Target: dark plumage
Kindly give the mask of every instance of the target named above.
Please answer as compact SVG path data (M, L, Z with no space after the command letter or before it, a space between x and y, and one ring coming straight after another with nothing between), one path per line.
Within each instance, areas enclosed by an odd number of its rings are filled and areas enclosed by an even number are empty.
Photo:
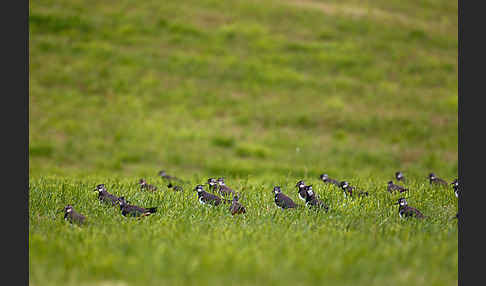
M307 197L307 193L305 188L306 186L304 182L304 181L301 180L297 182L296 186L298 189L298 194L299 198L305 202Z
M394 191L399 191L400 193L408 191L408 189L404 187L393 183L393 181L389 181L387 187L387 191L391 193L396 192Z
M232 194L233 196L237 193L235 191L228 187L225 183L223 178L218 178L217 181L218 184L217 189L220 195L224 197L230 197Z
M123 216L128 216L135 217L146 216L156 212L158 207L154 207L146 208L134 205L129 204L125 199L124 197L120 197L118 201L120 206L120 210L121 210Z
M209 193L205 191L204 190L202 185L197 185L195 189L197 191L198 199L201 204L206 204L216 206L220 205L222 202L221 198L213 194Z
M209 185L209 190L214 193L218 188L218 181L217 183L216 179L212 178L208 178L207 184Z
M397 203L394 203L399 205L399 215L401 218L412 217L420 218L421 219L426 217L417 209L409 206L405 198L400 198Z
M118 203L119 197L116 196L112 194L107 191L104 184L99 184L94 191L97 191L98 193L98 197L100 201L105 203L109 203L112 205L117 205Z
M67 205L64 209L64 219L68 221L72 224L74 224L81 225L86 223L86 217L83 215L75 211L73 207L71 205Z
M433 173L430 173L429 176L429 181L431 185L444 186L448 186L448 183L444 180L438 177Z
M405 178L402 172L401 171L397 171L395 174L395 177L397 181L405 181Z
M178 192L182 192L183 190L184 189L180 186L174 185L171 183L170 183L166 186L170 189L171 187L174 191Z
M158 175L163 179L168 180L169 182L173 181L177 181L181 182L183 181L179 178L174 176L168 175L165 171L161 170L162 171L159 171Z
M157 187L153 185L147 183L144 179L140 179L139 181L140 187L141 185L141 190L156 191L157 189Z
M329 209L329 208L322 200L318 199L312 189L312 185L308 185L310 186L306 186L305 189L307 193L306 200L306 206L312 209L323 209L327 212Z
M233 197L232 204L229 209L232 215L246 213L246 210L244 206L240 203L239 204L239 199L238 195L236 195Z
M459 195L459 190L458 179L456 178L451 184L453 188L454 192L457 198Z
M346 197L353 197L353 194L357 193L358 197L368 196L369 195L368 192L361 191L357 191L355 187L350 186L348 182L346 181L342 181L340 184L341 189L343 190L345 198Z
M330 178L329 178L328 174L321 174L320 177L321 180L326 183L330 183L335 185L339 187L340 186L340 182L337 180Z
M294 203L294 201L290 198L281 192L281 188L279 186L275 186L273 190L275 198L274 199L275 204L280 208L283 209L287 209L296 208L298 205Z

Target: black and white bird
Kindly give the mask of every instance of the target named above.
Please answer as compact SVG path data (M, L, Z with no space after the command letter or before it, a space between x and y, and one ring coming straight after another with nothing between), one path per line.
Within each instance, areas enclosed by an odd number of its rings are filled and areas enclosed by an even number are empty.
M156 191L157 189L157 187L153 185L147 183L145 179L143 179L143 178L139 180L139 183L142 191L145 190L152 191Z
M127 216L136 217L146 216L154 213L157 212L157 207L152 207L146 208L134 205L129 204L125 199L124 197L120 197L118 201L120 206L120 210L121 210L123 216Z
M163 179L168 180L169 182L173 181L177 181L181 182L183 181L179 178L174 176L168 175L164 170L160 170L162 171L159 171L158 175Z
M280 186L275 186L273 190L274 196L274 201L277 206L278 207L282 209L289 209L296 208L298 205L290 198L284 194L282 193L281 188Z
M166 186L170 189L171 187L174 191L178 192L182 192L183 191L183 187L176 185L172 185L174 184L170 183Z
M86 223L86 217L83 215L75 211L73 207L71 205L67 205L64 209L64 219L72 224L82 225Z
M456 178L451 184L453 188L454 192L457 198L459 196L459 192L458 179Z
M333 184L339 187L340 186L340 182L337 180L333 179L328 176L328 174L322 174L321 173L320 178L323 182Z
M227 186L224 181L224 178L218 178L217 181L217 185L218 183L217 189L220 195L224 197L231 197L233 194L233 197L236 193L236 192Z
M408 204L405 198L401 198L394 204L398 204L399 206L399 215L401 218L412 217L420 218L421 219L426 217L417 209L413 207L408 206Z
M395 174L395 177L397 181L405 181L405 178L402 172L401 171L397 171Z
M198 199L201 204L208 205L217 206L221 204L222 203L222 199L219 197L213 194L207 192L203 189L203 185L197 185L194 190L197 191Z
M389 181L387 187L387 191L391 193L396 192L394 191L399 191L400 193L408 191L408 189L404 187L393 183L393 181Z
M448 186L448 184L445 180L438 177L433 173L430 173L429 176L429 181L431 185L437 185L444 186Z
M306 186L305 189L307 194L306 199L306 206L312 209L323 209L327 212L329 209L329 208L322 200L318 199L312 189L312 185L308 185L310 186Z
M368 192L360 191L359 192L357 191L355 187L350 186L348 182L346 181L342 181L340 184L341 189L343 190L345 198L346 197L353 197L354 193L356 193L357 192L358 197L368 196Z
M208 178L207 184L209 185L209 190L214 193L215 193L216 189L217 191L218 185L218 181L217 183L216 179L212 178Z
M306 186L303 180L299 180L296 185L299 198L305 202L307 197L307 193L305 188Z
M232 203L229 209L232 215L246 213L246 210L244 206L239 202L239 198L238 194L237 194L233 196L233 198Z
M118 205L118 203L119 197L116 196L112 194L107 191L104 184L100 184L98 185L97 185L94 191L97 192L98 192L98 197L100 201L105 203L109 203L112 205Z

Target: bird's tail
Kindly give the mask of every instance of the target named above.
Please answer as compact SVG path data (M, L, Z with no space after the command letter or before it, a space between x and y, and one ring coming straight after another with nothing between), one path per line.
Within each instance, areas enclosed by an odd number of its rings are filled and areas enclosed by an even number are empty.
M157 212L157 207L150 207L152 208L147 208L147 212L145 213L153 213Z

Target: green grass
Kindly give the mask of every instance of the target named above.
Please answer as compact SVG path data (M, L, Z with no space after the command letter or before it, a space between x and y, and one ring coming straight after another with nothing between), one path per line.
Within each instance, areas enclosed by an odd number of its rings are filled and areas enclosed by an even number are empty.
M457 285L457 225L453 218L458 203L452 191L430 189L426 177L430 171L450 181L458 176L458 129L457 2L439 0L417 1L294 1L127 1L30 1L29 32L30 67L29 126L29 270L31 285L84 285L184 284L207 285L232 284L405 285L406 281L421 285ZM198 205L193 187L211 177L225 176L227 183L244 193L248 212L244 217L232 218L226 208L210 209ZM331 210L328 214L303 211L276 212L271 193L273 185L282 185L284 191L296 199L295 184L300 178L315 184L318 194L330 202ZM118 210L100 205L91 191L97 183L104 183L114 192L140 204L158 206L160 212L143 220L124 219ZM422 210L430 219L421 222L400 220L393 202L398 198L385 192L386 183L398 169L411 179L412 192L406 196L410 204ZM163 191L159 194L139 193L137 183L141 176L165 188L156 174L160 169L189 180L182 195ZM367 200L347 201L335 188L322 185L317 178L323 173L361 186L372 194ZM71 227L62 220L61 209L70 202L92 222L85 228Z

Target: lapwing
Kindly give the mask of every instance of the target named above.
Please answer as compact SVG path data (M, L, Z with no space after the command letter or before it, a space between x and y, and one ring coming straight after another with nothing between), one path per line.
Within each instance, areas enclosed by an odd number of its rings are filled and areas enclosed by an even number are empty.
M274 201L277 206L278 207L282 209L287 209L296 208L298 205L290 198L284 194L282 193L281 188L280 186L275 186L273 190L274 194Z
M214 194L218 187L218 181L217 183L216 179L212 178L208 178L207 184L209 185L209 190Z
M182 179L179 178L174 176L168 175L164 170L160 170L162 171L159 171L158 175L162 178L169 181L169 182L173 181L177 181L182 182Z
M408 191L408 189L404 187L393 183L393 181L388 181L387 190L388 192L392 193L396 191L399 191L400 193Z
M144 180L146 179L140 179L139 182L142 191L145 190L152 191L156 191L157 189L157 187L153 185L149 184Z
M408 204L405 198L399 198L396 204L400 205L399 206L399 215L401 218L412 217L420 218L421 219L426 217L417 209L413 207L408 206Z
M444 186L448 186L448 183L444 180L438 177L433 173L430 173L429 176L429 180L431 185L437 185Z
M453 188L454 192L457 198L459 195L459 190L458 183L458 179L456 178L451 184Z
M306 186L303 180L301 180L297 182L296 186L298 189L298 194L299 198L305 202L307 197L307 193L305 188Z
M312 185L310 185L305 187L305 190L307 194L306 199L306 206L312 209L323 209L327 212L329 209L329 208L322 200L318 199L312 189Z
M345 198L346 197L352 197L356 190L356 188L349 185L350 184L346 181L342 181L340 184L341 189L343 190ZM358 194L358 197L362 197L370 195L367 193L369 192L360 191L356 193Z
M246 213L246 210L244 206L240 203L239 202L239 198L238 194L237 194L233 196L232 204L229 209L232 215Z
M157 207L152 207L146 208L134 205L129 204L125 199L124 197L120 197L118 201L120 206L120 210L121 210L123 216L127 216L136 217L146 216L154 213L157 212Z
M321 174L320 177L321 180L326 183L330 183L335 185L339 187L340 186L340 182L337 180L333 179L328 176L328 174Z
M236 192L227 186L224 181L224 178L219 178L217 179L218 187L219 188L217 188L220 195L224 197L230 197L232 194L233 196L237 193Z
M98 197L101 202L110 203L112 204L110 205L117 205L118 203L118 197L112 194L107 191L104 184L101 184L97 185L94 191L97 192L98 192Z
M402 172L401 171L397 171L395 174L395 177L397 181L405 181L405 178Z
M174 191L178 192L182 192L183 190L183 188L182 187L177 185L172 185L174 184L170 183L166 186L170 189L171 187Z
M64 209L64 219L72 224L74 224L81 225L86 223L86 217L83 215L75 211L73 207L71 205L67 205Z
M219 197L213 194L207 192L203 189L203 185L198 185L195 187L195 191L197 191L198 199L201 204L206 204L214 206L217 206L221 204L222 203L222 199Z

